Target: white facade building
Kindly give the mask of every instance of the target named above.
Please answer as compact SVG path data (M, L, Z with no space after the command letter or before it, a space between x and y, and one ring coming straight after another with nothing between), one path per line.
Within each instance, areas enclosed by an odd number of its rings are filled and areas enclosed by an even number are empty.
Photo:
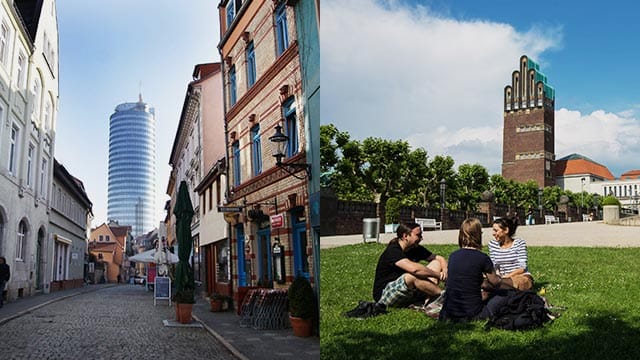
M46 274L51 274L52 264L46 258L53 248L52 238L48 231L55 136L58 105L58 32L55 0L48 0L16 3L12 0L1 1L0 11L0 256L4 256L11 269L11 277L7 289L9 299L30 295L43 289L47 283Z

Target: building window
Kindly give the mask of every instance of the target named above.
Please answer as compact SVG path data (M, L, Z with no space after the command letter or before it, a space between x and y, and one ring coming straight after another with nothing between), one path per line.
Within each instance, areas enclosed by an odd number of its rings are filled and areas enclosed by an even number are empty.
M226 17L227 29L229 29L230 28L232 23L235 16L234 0L230 0L227 5L226 12Z
M16 77L16 86L18 89L22 89L24 85L26 64L26 58L24 54L20 53L18 56L17 62Z
M3 21L0 25L0 62L4 65L6 66L7 60L8 47L9 33L9 28Z
M32 113L34 118L39 125L40 105L41 87L40 82L38 79L36 79L33 86L33 108Z
M287 151L287 157L290 157L298 153L298 137L297 124L296 109L294 105L293 99L292 99L284 103L283 110L285 120L286 134L288 136Z
M11 130L10 141L9 155L8 164L8 172L15 176L16 172L17 164L16 165L18 148L19 135L19 131L18 127L14 125Z
M255 126L251 128L252 150L252 159L253 171L254 177L262 172L262 167L261 146L260 133L260 129L259 125L255 125Z
M220 204L221 202L221 184L220 180L222 179L218 179L218 181L216 181L216 204Z
M247 66L247 75L248 89L255 83L256 79L256 70L255 53L254 44L252 40L248 46L246 50Z
M287 26L286 11L285 2L281 2L277 8L275 12L276 42L277 40L277 56L280 56L288 47L288 35Z
M229 80L230 92L229 96L230 96L229 102L230 100L230 105L232 106L236 103L237 99L237 95L236 90L237 89L236 82L236 74L235 65L230 68L229 73Z
M35 148L33 144L29 144L27 160L27 174L26 179L27 187L31 188L33 185L33 169L32 171L33 165L33 160Z
M24 261L26 252L26 242L27 228L26 224L23 219L19 224L17 236L16 249L16 260L20 261Z
M233 182L234 186L236 186L240 185L241 181L240 157L240 152L239 141L235 141L232 145L233 163L233 173L234 177Z
M48 163L47 159L42 159L41 173L40 176L40 193L42 198L46 198L47 196L47 175Z
M52 106L50 100L47 100L44 111L44 128L45 132L48 132L51 128L51 110Z
M99 241L102 242L103 240L103 235L99 235Z
M105 237L105 241L108 242L110 242L110 235L106 235Z

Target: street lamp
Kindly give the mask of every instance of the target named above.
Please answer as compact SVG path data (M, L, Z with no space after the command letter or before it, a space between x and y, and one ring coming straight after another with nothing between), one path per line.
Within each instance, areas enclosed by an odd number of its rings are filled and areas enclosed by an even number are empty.
M543 190L544 189L540 188L538 190L538 205L540 216L541 219L543 216L543 209L542 200Z
M446 182L444 178L442 178L440 182L440 186L441 204L441 209L444 209L445 207L445 200L446 186Z
M295 175L297 169L304 169L309 180L311 180L311 165L306 163L283 163L282 160L286 155L287 145L289 140L288 136L282 133L282 126L278 123L275 127L276 133L268 139L272 142L272 154L276 159L276 165L284 170L291 175L298 179L304 179L304 177L299 177Z
M581 202L580 213L582 214L583 209L584 205L583 199L584 197L584 191L585 179L583 176L581 179Z

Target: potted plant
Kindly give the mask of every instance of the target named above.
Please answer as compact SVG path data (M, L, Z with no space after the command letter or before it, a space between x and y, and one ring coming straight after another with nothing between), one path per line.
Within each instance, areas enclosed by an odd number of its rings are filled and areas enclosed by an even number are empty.
M619 217L620 209L620 202L615 196L609 195L602 199L601 203L603 208L603 222L607 224L618 224L620 216Z
M228 296L216 292L212 293L210 297L210 301L211 311L214 312L220 312L224 310L228 309L229 301L232 299Z
M312 320L316 311L315 300L315 296L312 288L308 280L304 277L298 276L293 281L288 290L289 316L294 335L301 337L307 337L311 335L312 329Z
M193 304L195 304L194 290L189 290L191 289L187 288L183 290L177 291L172 300L176 303L176 320L183 324L189 324L192 320L192 312Z
M392 198L387 199L385 206L385 233L394 233L399 225L400 211L401 203L399 199L394 197L390 197Z

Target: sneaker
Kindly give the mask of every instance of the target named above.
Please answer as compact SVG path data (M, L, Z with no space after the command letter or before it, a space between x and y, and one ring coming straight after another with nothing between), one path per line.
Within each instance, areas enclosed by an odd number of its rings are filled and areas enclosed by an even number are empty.
M346 317L355 318L359 318L371 311L370 309L374 304L373 302L363 301L365 300L360 300L358 305L353 309L344 313L345 318Z
M377 316L382 315L387 313L386 306L382 304L376 303L371 303L373 304L369 307L367 312L361 316L357 317L360 319L364 319Z

